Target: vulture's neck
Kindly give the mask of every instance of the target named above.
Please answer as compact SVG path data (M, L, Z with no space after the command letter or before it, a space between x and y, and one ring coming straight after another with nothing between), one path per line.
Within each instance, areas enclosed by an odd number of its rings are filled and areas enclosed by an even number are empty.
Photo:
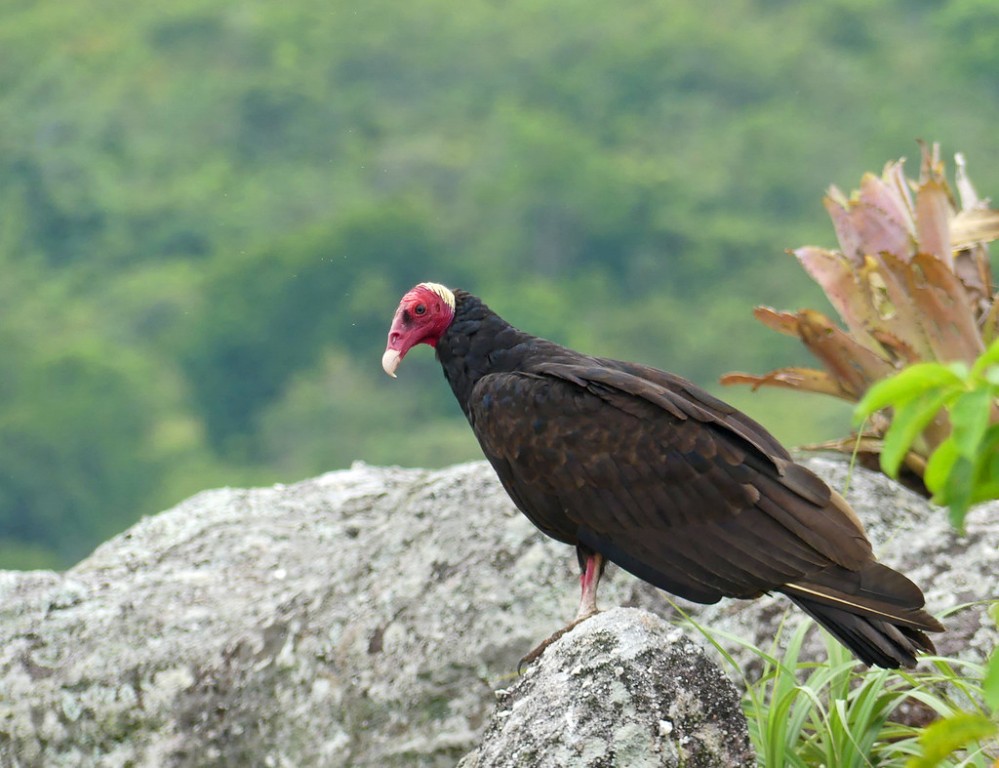
M459 289L454 291L456 303L454 319L437 344L436 353L448 382L467 418L469 411L469 402L474 385L482 377L490 373L521 370L531 349L546 342L516 329L491 310L477 297Z

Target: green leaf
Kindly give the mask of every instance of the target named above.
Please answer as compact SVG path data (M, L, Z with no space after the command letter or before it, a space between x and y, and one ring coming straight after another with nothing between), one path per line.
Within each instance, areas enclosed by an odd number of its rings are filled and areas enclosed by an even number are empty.
M855 422L858 423L868 416L888 406L898 407L928 391L946 387L950 388L963 386L963 380L953 371L946 366L936 363L919 363L910 366L894 376L880 381L870 388L857 406L855 413Z
M923 750L923 754L908 761L907 768L934 768L950 755L972 743L993 735L999 727L984 715L961 713L932 723L922 733L919 738L919 743Z
M974 464L968 459L959 455L948 473L946 483L946 503L948 504L950 521L955 528L962 532L964 519L971 504L974 475Z
M938 445L936 449L930 457L924 472L923 480L927 487L934 495L934 502L942 504L948 503L944 497L947 486L947 480L952 468L960 455L955 444L952 435Z
M972 461L960 455L956 444L952 435L940 444L931 456L924 473L924 482L934 495L932 501L938 504L949 506L949 514L952 525L959 530L963 530L963 522L974 495L973 485L975 467Z
M891 425L885 436L880 461L883 472L892 477L896 477L901 463L912 444L921 433L930 423L942 407L951 396L951 392L927 391L896 408Z
M981 455L983 460L981 473L980 477L999 482L999 423L990 426L983 439L981 447Z
M968 365L962 361L954 361L949 363L944 364L947 369L953 373L960 379L963 381L967 381L970 376L970 370Z
M970 460L974 460L989 424L992 401L991 393L985 387L962 393L948 408L952 427L952 435L959 453Z
M977 503L994 499L999 499L999 424L994 424L987 429L982 441L979 445L975 462L974 481L972 491L972 503Z
M986 670L983 682L983 696L987 704L993 713L999 713L999 650L993 648Z
M972 376L979 377L985 375L985 369L994 365L999 365L999 337L989 345L986 350L975 362L971 370Z

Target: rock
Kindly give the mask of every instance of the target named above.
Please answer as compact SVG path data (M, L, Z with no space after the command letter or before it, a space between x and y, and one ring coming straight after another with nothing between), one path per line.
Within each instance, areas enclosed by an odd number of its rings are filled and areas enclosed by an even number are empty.
M622 766L647 768L756 765L737 689L694 643L654 614L634 609L616 608L590 618L556 641L511 689L496 693L500 704L486 728L481 745L459 763L459 768L545 768Z
M436 472L362 466L283 488L208 491L135 526L65 573L5 573L0 576L0 765L274 766L451 766L474 746L494 703L493 690L515 679L519 657L566 621L575 609L577 576L572 551L542 537L510 503L487 465L477 462Z
M286 487L209 491L137 524L67 572L0 572L0 766L452 766L476 745L496 705L494 690L514 684L518 659L573 616L578 598L576 561L572 549L545 538L512 506L486 463L478 462L434 472L359 466ZM856 469L848 496L870 528L879 554L923 585L933 611L995 596L995 564L999 541L999 516L995 505L972 512L964 538L949 530L944 512L878 476ZM699 620L769 647L788 602L768 599L697 607ZM939 649L979 661L998 639L981 606L956 610ZM641 606L668 618L672 608L657 591L611 566L601 587L601 606ZM842 463L813 459L812 467L841 487ZM723 644L749 670L753 658L733 642Z

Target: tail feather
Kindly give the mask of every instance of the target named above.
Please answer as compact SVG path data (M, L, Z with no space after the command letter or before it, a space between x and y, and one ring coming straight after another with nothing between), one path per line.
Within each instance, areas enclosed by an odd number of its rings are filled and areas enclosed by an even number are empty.
M916 667L916 653L935 653L934 644L924 632L908 626L892 624L888 621L854 613L789 593L789 598L824 627L863 662L869 666L877 666L887 668Z
M925 633L943 631L944 627L932 616L923 609L924 599L918 587L901 574L874 560L859 571L832 568L810 577L808 581L788 584L781 590L794 602L823 626L866 664L889 668L915 667L918 652L935 653L933 643Z

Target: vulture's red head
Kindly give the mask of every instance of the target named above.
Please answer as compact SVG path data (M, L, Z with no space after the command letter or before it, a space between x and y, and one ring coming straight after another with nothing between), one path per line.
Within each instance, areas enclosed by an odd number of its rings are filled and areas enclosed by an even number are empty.
M455 299L453 292L444 286L436 283L420 283L404 295L395 314L388 336L387 347L382 359L383 370L393 378L402 359L413 346L424 343L434 347L454 319Z

